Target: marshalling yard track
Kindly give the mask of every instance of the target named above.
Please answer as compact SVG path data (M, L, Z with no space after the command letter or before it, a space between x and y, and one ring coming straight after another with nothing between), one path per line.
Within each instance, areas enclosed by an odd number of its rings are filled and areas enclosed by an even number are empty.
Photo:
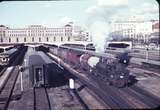
M149 92L144 90L136 85L133 85L129 87L121 88L117 88L106 85L103 81L103 78L98 78L94 76L90 75L84 75L86 74L77 70L73 69L71 65L69 65L61 60L61 59L49 52L50 53L47 53L49 57L50 57L58 63L63 67L67 68L70 72L71 73L77 77L78 77L79 80L91 90L95 92L100 98L101 99L111 108L132 108L155 108L159 106L160 100L160 99L155 96Z
M99 102L104 102L107 109L117 109L121 108L123 109L144 108L157 108L160 104L160 99L154 95L149 92L144 90L138 86L137 85L133 85L128 87L122 88L118 88L107 85L103 80L103 77L98 77L88 73L87 74L80 70L73 68L73 65L70 65L63 61L52 53L50 52L49 52L45 54L50 57L53 61L57 62L60 66L65 68L71 74L76 77L77 77L78 82L79 82L85 87L83 88L87 88L92 91L96 96L94 97L98 97L98 100L101 99ZM21 65L22 65L25 53L26 50L24 49L19 56L16 57L13 63L14 66L8 67L4 67L0 73L0 106L0 110L7 110L7 109L9 105L10 101L14 100L14 97L16 100L16 96L13 96L13 94L16 82L20 72L19 67ZM32 108L35 110L41 109L39 107L43 108L45 110L52 110L50 96L48 92L52 90L48 90L44 87L40 88L34 88L36 87L32 88L32 95L31 93L33 104ZM89 109L85 101L79 94L79 91L76 89L71 92L77 97L77 98L83 107L83 109ZM132 65L128 68L134 69L135 67L143 69L138 65ZM143 72L149 71L149 69L148 68L147 70ZM147 73L150 75L153 73ZM152 74L154 75L158 77L156 74ZM4 79L3 82L1 79Z
M23 62L23 58L27 49L26 46L15 59L12 63L11 65L14 65L10 67L4 67L0 74L0 80L1 78L0 82L1 80L0 85L1 83L0 88L0 110L7 110L8 106L10 101L12 100L13 96L12 96L15 85L20 71L19 72L19 67L22 63Z

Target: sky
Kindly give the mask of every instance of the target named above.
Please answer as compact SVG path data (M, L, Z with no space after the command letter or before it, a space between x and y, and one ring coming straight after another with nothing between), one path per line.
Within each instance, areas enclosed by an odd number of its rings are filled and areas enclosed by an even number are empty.
M82 26L86 28L92 33L95 44L99 45L99 48L102 48L105 42L105 39L110 39L108 38L108 34L110 31L110 27L108 22L112 21L123 20L127 20L135 16L137 20L152 20L150 19L158 20L159 18L159 6L156 0L62 0L60 1L10 1L0 2L0 24L5 25L12 28L17 27L26 27L33 24L38 24L50 27L57 26L62 26L66 23L71 22L71 21L78 25Z
M62 24L67 22L69 21L73 21L77 23L77 24L86 25L92 24L95 20L103 20L107 21L111 20L120 19L119 16L124 16L124 18L129 16L130 14L133 15L132 13L136 13L136 14L146 18L158 19L158 5L156 1L154 0L71 0L73 1L68 0L66 1L17 1L1 2L0 5L0 24L16 27L21 27L32 24L56 25Z

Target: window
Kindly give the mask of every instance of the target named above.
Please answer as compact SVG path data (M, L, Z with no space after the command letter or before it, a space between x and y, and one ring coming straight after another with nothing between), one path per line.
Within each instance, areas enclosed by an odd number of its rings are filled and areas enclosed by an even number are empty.
M16 41L19 42L19 39L17 38L16 37Z
M24 42L26 42L26 38L24 38Z
M61 37L61 41L63 41L63 37Z
M34 42L34 37L32 37L32 42Z
M39 42L41 42L41 38L39 36Z
M47 43L49 41L48 36L46 40L47 40Z
M68 41L70 41L70 37L68 37Z
M54 37L54 41L56 41L56 37Z
M1 38L1 42L3 42L3 38Z

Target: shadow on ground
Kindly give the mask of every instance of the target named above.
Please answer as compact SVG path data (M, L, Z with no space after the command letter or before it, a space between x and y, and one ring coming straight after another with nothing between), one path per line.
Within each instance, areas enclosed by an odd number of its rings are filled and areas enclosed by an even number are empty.
M77 79L75 77L71 75L69 71L62 67L61 67L54 63L50 63L46 65L46 75L48 83L47 87L58 87L63 86L69 83L69 78Z
M133 85L139 81L136 79L136 76L130 75L129 80L130 78L130 84L129 82L127 86L129 87Z

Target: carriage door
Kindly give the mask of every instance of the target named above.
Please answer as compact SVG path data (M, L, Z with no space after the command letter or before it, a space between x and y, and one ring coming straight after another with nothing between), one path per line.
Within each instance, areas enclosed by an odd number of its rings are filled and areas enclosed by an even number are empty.
M43 71L43 66L41 67L36 67L35 70L35 81L36 85L39 85L44 84Z

